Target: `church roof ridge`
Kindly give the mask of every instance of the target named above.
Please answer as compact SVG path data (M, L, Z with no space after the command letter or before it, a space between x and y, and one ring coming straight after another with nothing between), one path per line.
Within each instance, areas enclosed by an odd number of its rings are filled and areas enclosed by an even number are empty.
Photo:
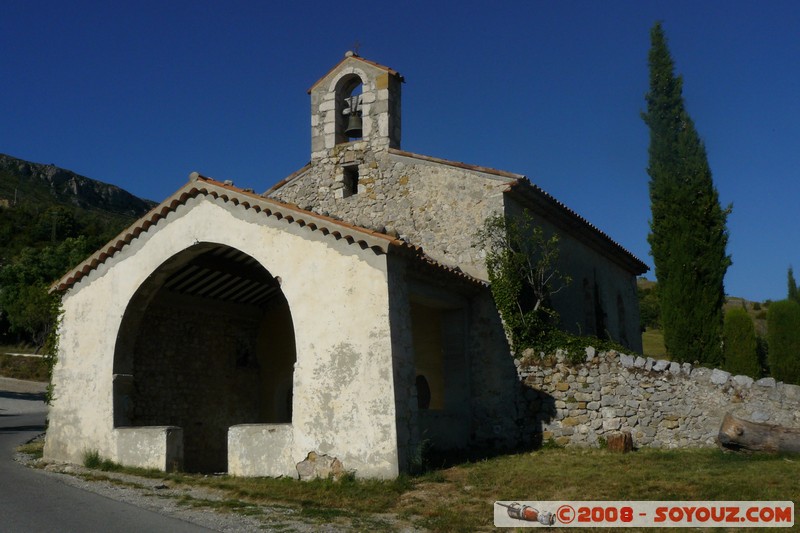
M317 85L345 62L349 60L356 60L385 71L392 76L397 76L401 82L405 81L403 76L397 71L389 67L373 61L364 58L353 52L349 51L345 53L344 58L331 68L310 87L307 92L310 94Z
M428 256L421 247L384 233L355 225L327 216L304 210L297 206L262 196L249 190L238 188L230 182L223 182L192 172L190 180L177 191L85 260L68 272L51 286L51 291L61 292L70 288L114 256L133 241L190 199L200 196L208 196L238 205L295 224L331 235L337 239L344 239L350 244L358 244L362 249L370 248L377 253L400 253L411 258L422 266L456 277L470 284L486 286L486 282L463 272L457 267L448 266Z
M504 192L524 197L534 195L539 197L557 208L560 212L577 221L583 226L625 256L638 269L643 273L649 270L648 266L620 244L599 228L555 197L531 181L527 176L502 170L444 159L410 152L394 148L389 148L389 153L405 157L451 166L462 169L511 179Z
M638 270L637 274L643 274L649 270L648 266L631 252L624 247L595 225L539 186L531 182L528 178L523 176L522 178L511 183L509 185L504 192L512 194L516 194L524 198L534 196L544 200L555 207L564 214L574 219L581 225L623 255Z
M504 192L518 197L523 200L538 199L553 207L562 214L572 219L604 243L621 254L630 265L640 274L649 271L649 267L631 252L595 225L539 186L535 184L525 175L488 167L435 157L407 151L396 148L388 148L388 154L438 164L445 165L509 180ZM311 167L309 163L278 182L267 190L263 195L268 195L281 188L304 173Z

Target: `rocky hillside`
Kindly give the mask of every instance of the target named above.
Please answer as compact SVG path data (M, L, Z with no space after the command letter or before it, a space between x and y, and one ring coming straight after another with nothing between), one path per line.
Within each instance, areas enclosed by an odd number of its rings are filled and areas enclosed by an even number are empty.
M116 186L100 182L55 166L29 162L0 153L0 204L7 206L21 203L54 204L68 205L91 211L100 211L110 214L133 218L137 218L145 213L156 204L152 201L141 199Z

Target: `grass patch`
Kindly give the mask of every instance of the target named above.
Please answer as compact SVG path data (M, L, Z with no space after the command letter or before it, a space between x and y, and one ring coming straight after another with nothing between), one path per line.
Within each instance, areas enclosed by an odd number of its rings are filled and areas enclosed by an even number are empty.
M36 357L13 356L6 353L0 353L0 376L23 380L43 382L48 382L48 372L47 363L44 358Z
M647 328L645 332L642 333L643 355L647 357L651 357L661 359L667 358L667 354L664 342L663 331L650 328Z
M98 469L102 461L98 451L96 450L86 450L83 454L83 466L87 468L94 469Z
M2 344L0 346L0 354L13 353L19 353L32 354L36 351L34 346L23 343L14 345Z
M340 517L352 516L352 512L340 509L332 508L322 508L307 506L309 507L301 507L300 516L312 518L318 520L332 521Z
M119 464L107 459L102 458L97 450L86 450L83 454L83 466L90 469L112 472L121 472L127 470L126 468Z
M271 502L278 501L301 504L304 508L308 507L330 509L344 509L354 512L373 512L377 509L384 509L393 507L402 494L414 486L409 478L403 476L392 481L343 479L337 482L330 480L316 480L304 482L286 478L273 479L269 478L235 478L225 476L218 478L199 478L199 484L227 491L239 498L262 502Z
M249 516L261 514L261 510L251 503L244 502L237 499L228 499L216 500L201 498L197 498L187 495L183 495L178 498L177 503L180 505L195 508L204 508L222 512L234 512L244 515Z
M41 459L43 456L44 440L35 440L21 445L16 448L16 452L27 454L32 456L36 459Z
M714 449L669 451L648 449L628 454L615 454L602 450L551 449L529 453L495 458L462 465L443 471L447 482L434 484L421 482L405 495L394 511L421 517L419 525L435 531L460 531L492 527L491 501L498 500L789 500L796 501L800 496L800 458L776 455L742 455L727 453ZM758 479L759 483L743 483L749 476Z
M183 505L257 515L255 504L284 505L298 510L301 516L316 523L357 521L368 530L376 519L374 513L393 513L431 531L469 531L491 529L493 517L492 502L496 500L782 500L800 501L800 457L769 454L740 455L715 449L675 450L644 449L630 454L616 454L596 449L562 449L555 448L464 463L412 477L403 476L391 481L344 479L338 482L323 480L304 482L286 478L245 478L176 473L118 467L120 471L169 481L172 486L203 486L223 491L219 501L181 497ZM102 468L104 460L92 453L92 460Z
M146 485L132 481L129 481L102 474L97 474L92 472L88 473L85 472L78 474L78 477L87 481L103 481L118 486L139 489L147 489Z

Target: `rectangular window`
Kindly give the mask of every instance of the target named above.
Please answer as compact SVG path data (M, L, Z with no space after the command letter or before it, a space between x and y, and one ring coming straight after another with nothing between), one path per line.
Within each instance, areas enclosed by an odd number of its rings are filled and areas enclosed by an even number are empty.
M357 165L343 167L343 197L346 198L358 193L359 169Z

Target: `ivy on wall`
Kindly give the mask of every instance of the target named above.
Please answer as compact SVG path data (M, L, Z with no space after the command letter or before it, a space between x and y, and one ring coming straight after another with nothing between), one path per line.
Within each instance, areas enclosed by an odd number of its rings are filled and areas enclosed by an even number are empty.
M524 212L521 216L513 218L496 214L486 219L476 238L476 244L485 251L485 261L493 297L503 320L506 332L516 356L531 348L540 350L557 327L559 318L550 305L550 298L569 284L571 280L556 267L559 254L559 235L546 236L542 228L536 224L528 213Z

